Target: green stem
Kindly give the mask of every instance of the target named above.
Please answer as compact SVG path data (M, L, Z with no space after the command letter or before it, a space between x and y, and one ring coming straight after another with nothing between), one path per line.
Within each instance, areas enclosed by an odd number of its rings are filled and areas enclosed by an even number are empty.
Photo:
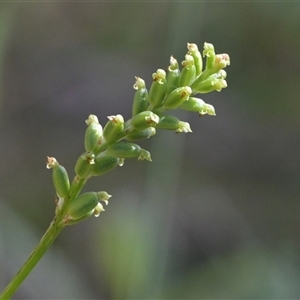
M65 226L64 222L60 222L56 217L54 219L36 247L31 254L28 259L19 271L3 291L0 295L0 299L2 300L6 299L10 299L11 297L19 287L21 284L30 273L48 249L59 234Z
M62 208L56 212L56 215L40 241L27 260L15 276L3 291L0 295L0 300L5 300L10 299L15 292L30 273L52 244L56 238L62 230L66 225L64 221L67 206L71 202L76 198L85 184L87 180L82 178L75 177L71 185L68 198L66 197Z

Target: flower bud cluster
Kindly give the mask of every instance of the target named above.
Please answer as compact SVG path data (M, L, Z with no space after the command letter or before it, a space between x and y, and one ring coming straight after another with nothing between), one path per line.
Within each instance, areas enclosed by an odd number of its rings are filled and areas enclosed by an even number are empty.
M209 43L204 43L203 57L206 58L205 67L203 61L202 56L196 44L188 43L187 48L188 50L183 61L181 71L177 60L171 56L167 73L161 69L152 74L153 81L148 92L145 83L141 78L137 77L134 86L135 91L134 102L132 112L134 121L130 124L138 131L143 129L138 128L137 123L142 124L142 118L144 118L144 124L147 123L149 127L172 130L176 132L189 132L192 130L182 129L182 123L177 122L178 128L175 122L166 122L166 120L171 120L171 118L164 119L166 110L180 109L190 111L197 112L201 115L215 115L215 111L213 106L204 102L202 99L194 97L197 94L203 94L215 91L220 91L227 87L225 67L230 64L230 57L226 54L216 54L213 45ZM157 116L153 118L153 112ZM151 133L155 134L154 129ZM141 133L141 137L145 136Z
M152 137L158 129L171 130L177 133L185 133L192 132L189 123L181 121L176 117L165 112L177 109L196 112L202 115L215 115L214 107L195 97L196 94L203 94L214 91L220 91L227 86L226 73L223 69L231 63L228 54L215 54L214 46L208 43L204 44L203 56L206 60L204 68L202 56L196 44L187 43L188 50L182 63L182 70L175 58L171 56L167 72L160 68L152 75L153 81L148 91L144 80L136 76L133 87L135 91L132 108L132 117L126 122L121 114L108 116L108 120L104 127L99 123L97 116L91 114L86 121L87 127L84 139L85 152L80 155L75 165L76 175L71 185L66 169L62 166L52 157L48 157L47 168L52 168L53 185L59 198L57 211L63 211L65 224L71 225L79 222L93 215L98 216L104 209L100 201L107 202L110 197L106 192L91 192L80 194L81 188L90 177L102 175L124 164L125 159L132 158L151 161L151 153L134 143L138 140Z

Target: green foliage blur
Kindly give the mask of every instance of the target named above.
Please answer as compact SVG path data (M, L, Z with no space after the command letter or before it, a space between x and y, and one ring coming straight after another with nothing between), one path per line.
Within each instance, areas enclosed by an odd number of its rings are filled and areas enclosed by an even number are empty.
M205 41L214 44L217 53L229 53L232 64L226 69L229 88L203 96L203 100L214 105L217 117L200 117L191 113L182 113L177 116L191 124L192 134L160 133L140 144L150 151L153 162L126 160L124 166L100 178L91 179L84 191L104 190L113 195L106 210L100 217L66 228L50 251L16 293L16 299L255 299L277 299L300 298L299 278L300 274L299 213L300 178L299 149L300 117L299 52L300 2L124 2L42 2L0 3L0 290L4 287L25 261L54 216L55 196L50 173L46 168L46 156L55 156L73 178L76 158L84 151L85 120L89 114L96 114L103 125L109 115L122 114L127 120L130 116L135 76L142 77L150 88L151 74L159 68L167 69L171 53L180 63L184 58L187 42L196 43L201 50Z

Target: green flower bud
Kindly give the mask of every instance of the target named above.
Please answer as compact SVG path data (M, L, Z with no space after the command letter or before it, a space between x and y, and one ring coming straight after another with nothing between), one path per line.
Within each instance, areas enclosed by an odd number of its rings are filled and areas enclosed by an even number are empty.
M67 209L67 214L69 219L71 219L76 220L85 216L95 209L99 202L99 200L98 196L96 192L88 192L80 195L71 202Z
M170 93L166 98L163 104L164 107L168 109L175 109L188 99L192 92L192 89L188 86L183 86L185 87L181 87L177 88Z
M132 117L131 121L130 119L130 124L134 129L138 130L142 130L148 127L155 127L156 125L159 121L159 117L151 111L144 111Z
M192 55L186 54L185 59L182 63L183 68L180 75L179 82L179 86L181 87L186 86L190 86L194 80L196 76L196 68L194 65L194 59Z
M184 133L191 132L192 132L190 127L189 123L181 121L176 117L174 116L166 115L162 117L161 117L159 122L156 127L162 129L170 130L174 130L179 133L182 132L186 132Z
M138 145L133 143L125 142L117 142L119 143L115 143L107 148L107 155L116 157L121 158L130 158L138 156L141 150L141 147Z
M86 178L90 173L95 163L95 155L91 152L85 152L87 153L83 153L78 159L75 166L75 173L81 178Z
M94 115L89 115L88 119L85 121L88 126L85 133L85 140L84 142L86 151L88 152L93 150L96 146L101 144L101 138L103 134L102 126L99 123L98 118Z
M63 198L67 197L70 189L70 184L68 174L65 168L59 164L57 160L53 157L47 157L48 161L47 166L45 166L49 169L53 168L52 176L54 187L58 196L61 198Z
M66 224L67 225L72 225L77 224L82 221L92 216L93 214L96 218L97 217L99 216L101 212L105 211L105 210L102 205L99 201L95 208L86 214L79 218L75 220L68 218Z
M110 171L116 167L119 163L119 159L115 157L111 156L99 156L101 157L96 157L94 167L93 165L92 174L94 176L99 176Z
M149 138L154 135L155 135L156 131L157 130L153 127L149 127L143 130L135 130L130 133L124 137L126 138L125 139L129 141L135 141L143 139Z
M176 130L178 128L180 121L177 117L169 115L163 115L165 116L161 117L159 122L156 127L156 128L168 130Z
M152 74L153 82L150 88L147 100L153 108L158 107L162 104L166 92L167 84L166 77L166 73L163 69L158 69L157 72Z
M182 104L179 108L188 111L197 112L201 115L207 114L210 115L215 115L215 111L213 106L206 103L201 99L193 97L189 97L189 99Z
M215 53L214 46L212 44L208 43L205 42L204 45L203 57L207 57L206 61L205 70L207 70L213 67L215 60Z
M139 113L144 111L147 110L148 104L147 98L148 94L148 92L145 85L145 81L142 79L138 77L134 77L136 78L136 81L133 87L136 89L136 90L133 101L132 112L132 116L134 116Z
M109 121L108 121L103 130L103 135L107 143L112 143L116 141L122 137L122 132L124 128L124 118L122 117L123 116L119 114L115 116L108 116Z
M192 43L188 43L187 45L188 51L189 49L188 54L190 54L194 59L194 65L196 69L196 76L198 76L202 73L203 63L202 57L200 51L198 49L197 45Z
M194 81L191 87L194 94L200 93L205 94L203 93L208 93L214 91L218 91L219 93L222 89L227 87L227 83L225 79L223 79L223 72L221 73L219 72L209 76L208 78L203 80L201 77L204 73Z
M172 56L171 55L170 61L170 65L168 68L167 81L166 96L172 91L176 88L179 87L179 80L180 72L177 60Z

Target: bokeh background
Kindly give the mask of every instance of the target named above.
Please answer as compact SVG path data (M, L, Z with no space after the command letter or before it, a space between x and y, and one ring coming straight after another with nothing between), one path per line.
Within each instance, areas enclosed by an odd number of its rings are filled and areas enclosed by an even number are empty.
M213 43L217 53L229 53L232 64L226 69L228 88L201 97L215 106L217 116L200 118L194 113L182 113L177 116L191 124L193 134L175 134L171 132L159 132L151 139L140 144L151 151L153 162L126 160L125 165L102 177L91 179L84 190L106 190L113 195L110 204L101 216L65 229L52 247L15 295L15 299L254 299L300 299L300 260L299 225L300 166L299 162L300 134L300 58L300 3L292 2L137 2L41 2L1 3L0 10L0 289L4 288L26 259L53 218L55 193L51 181L51 172L45 168L47 155L56 157L68 170L71 178L76 159L84 151L83 142L86 117L93 112L104 125L108 116L120 113L127 120L130 116L134 76L142 77L150 87L152 73L159 68L167 68L171 54L181 62L184 58L187 42L196 43L202 49L204 41Z

